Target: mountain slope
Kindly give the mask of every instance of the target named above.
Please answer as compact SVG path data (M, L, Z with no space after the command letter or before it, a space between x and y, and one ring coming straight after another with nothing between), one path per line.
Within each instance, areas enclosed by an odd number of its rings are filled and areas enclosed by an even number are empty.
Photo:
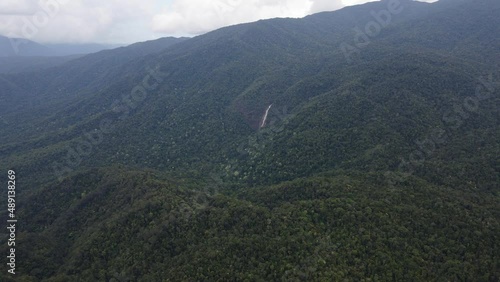
M23 278L53 281L86 280L194 280L333 281L340 280L495 281L500 278L499 239L500 128L499 69L499 4L498 0L425 2L401 1L403 10L365 44L359 44L355 27L363 28L374 19L371 12L385 11L389 2L376 2L298 19L275 19L224 28L192 39L161 42L147 51L135 50L143 45L98 53L40 73L1 76L0 98L7 107L2 114L5 124L0 129L0 170L15 168L21 177L19 216L24 221L18 240L34 247L34 252L20 250ZM343 43L357 47L354 57L346 57Z
M52 54L52 51L47 47L32 41L26 39L12 38L6 37L0 35L0 57L28 56L47 56Z
M19 268L20 278L53 281L88 280L99 281L148 280L155 281L167 279L174 281L197 280L237 280L298 281L302 279L318 281L332 281L344 279L363 279L437 281L458 279L492 281L500 276L498 264L499 200L480 193L464 193L420 181L391 191L375 173L362 175L346 171L257 189L246 189L229 196L214 181L200 182L207 187L204 191L189 189L195 179L171 181L156 172L142 172L112 168L87 171L67 179L58 185L45 187L28 199L33 204L19 206L21 218L29 219L17 235L20 241L31 247L29 251L19 246L18 259L24 263ZM207 190L219 192L205 194ZM1 281L11 281L4 276Z
M63 74L62 84L49 86L39 94L42 101L50 106L50 112L37 111L29 123L15 125L19 134L5 137L4 155L20 146L31 150L16 155L17 163L44 164L43 175L54 175L54 166L64 166L69 145L97 128L102 120L111 120L120 134L109 134L92 152L93 158L82 158L83 166L117 163L170 170L233 165L228 174L237 174L244 180L261 182L288 180L338 166L357 167L385 170L398 165L396 161L416 148L414 142L436 127L449 127L442 119L443 110L463 101L475 88L481 75L487 75L499 63L492 60L488 66L479 61L454 56L449 50L468 49L470 36L478 35L476 29L466 29L471 24L462 20L462 12L471 10L465 3L446 10L439 6L435 11L421 12L432 5L409 1L397 24L388 27L367 47L362 49L358 63L349 64L340 48L342 41L350 42L354 36L349 32L325 31L323 35L316 32L331 15L321 14L300 20L272 20L226 28L175 45L160 54L120 64L121 55L110 56L114 68L108 68L108 63L98 64L102 57L85 57L69 67L56 69L53 73ZM281 112L285 108L296 116L288 121L296 124L277 134L276 148L271 145L249 156L240 149L253 150L247 146L270 103ZM371 10L383 10L387 4L380 2L344 9L334 13L333 22L355 19L342 25L359 25L363 14L368 21ZM129 92L142 83L155 65L166 82L132 102ZM492 98L484 107L485 118L475 118L476 122L489 121L483 127L493 129L498 121L498 98ZM462 30L460 38L450 38L448 45L441 44L436 48L427 44L449 26ZM477 18L480 25L488 12L495 13L495 9L485 4L469 14L470 18ZM318 104L342 105L345 111L329 107L325 112L307 112ZM415 39L411 46L395 44L395 38L406 39L409 28ZM325 127L323 139L316 138L304 148L305 143L321 126ZM477 37L476 44L489 49L488 37ZM446 17L450 20L441 28L434 28L438 17ZM475 135L485 135L481 128L460 128ZM489 139L487 153L496 151L494 139ZM26 77L5 77L15 85ZM378 152L379 158L362 158L368 152ZM480 52L473 46L474 53L485 54L484 61L491 57L487 50ZM312 124L300 126L308 115L313 120ZM375 140L370 140L375 132L387 132ZM361 116L350 115L359 111L359 106L366 107ZM384 72L381 84L376 85L380 70ZM341 122L319 121L328 117ZM64 170L74 170L77 166L66 166ZM404 101L393 95L406 95ZM11 140L26 140L22 145ZM32 161L26 161L34 155L40 156ZM21 99L10 103L22 104ZM26 121L32 115L25 113ZM59 101L55 105L46 101ZM280 164L286 166L277 171Z
M44 45L27 39L5 37L0 35L0 58L11 57L37 57L41 56L46 57L60 57L95 53L104 50L118 47L119 45L86 44L48 44Z
M34 118L29 114L37 111L34 119L38 119L42 114L52 113L55 107L51 102L55 100L66 102L59 104L61 108L65 108L68 102L76 98L81 99L103 89L106 85L123 80L124 75L134 67L132 62L146 56L157 53L177 43L182 42L186 38L164 38L158 40L134 44L129 46L100 52L82 57L62 66L42 72L0 76L1 80L8 82L0 92L0 98L3 104L8 105L4 115L14 112L28 118ZM38 112L42 107L45 112Z
M25 57L27 56L19 57L0 57L0 74L5 73L5 74L12 73L33 72L37 72L65 64L66 63L79 57L79 55L72 55L74 56L54 57Z

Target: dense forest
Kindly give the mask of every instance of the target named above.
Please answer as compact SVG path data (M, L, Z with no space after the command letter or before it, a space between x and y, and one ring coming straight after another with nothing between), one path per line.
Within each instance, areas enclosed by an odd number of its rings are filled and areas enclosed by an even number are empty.
M296 19L274 19L227 27L193 38L166 38L74 58L43 70L0 74L0 171L17 171L17 258L19 262L15 279L0 271L0 281L500 281L500 71L500 2L495 0L442 0L432 4L402 0L396 13L388 1L374 2ZM0 236L0 254L8 254L8 233ZM0 220L7 222L7 211L1 211ZM378 33L365 27L378 23ZM7 193L0 194L0 200L7 203ZM388 23L378 17L389 14Z

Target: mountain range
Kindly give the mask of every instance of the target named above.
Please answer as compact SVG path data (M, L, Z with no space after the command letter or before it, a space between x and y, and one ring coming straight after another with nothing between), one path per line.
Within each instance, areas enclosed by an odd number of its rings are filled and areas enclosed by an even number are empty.
M36 57L43 56L47 57L60 56L65 56L94 53L103 50L119 47L119 45L89 44L41 44L28 39L12 38L0 35L0 58L11 57Z
M15 170L19 178L19 273L27 281L337 281L341 280L388 281L498 281L500 277L499 237L500 231L500 129L499 124L500 2L493 0L442 0L431 4L406 0L388 0L360 5L297 19L273 19L223 28L194 38L166 38L72 58L48 68L0 74L0 171ZM0 238L0 252L7 253L6 237Z
M11 38L0 35L0 73L16 73L41 71L52 67L59 66L63 64L86 54L94 53L100 51L119 47L119 45L87 44L41 44L27 39Z

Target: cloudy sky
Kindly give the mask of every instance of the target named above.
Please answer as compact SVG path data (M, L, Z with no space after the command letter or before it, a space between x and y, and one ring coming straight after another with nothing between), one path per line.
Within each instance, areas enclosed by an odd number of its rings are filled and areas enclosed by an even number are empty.
M191 36L201 34L224 26L270 18L281 17L302 17L316 12L336 10L345 6L365 3L371 0L0 0L0 35L21 38L26 38L43 43L88 43L88 42L125 44L168 36ZM421 1L432 2L432 0L422 0Z

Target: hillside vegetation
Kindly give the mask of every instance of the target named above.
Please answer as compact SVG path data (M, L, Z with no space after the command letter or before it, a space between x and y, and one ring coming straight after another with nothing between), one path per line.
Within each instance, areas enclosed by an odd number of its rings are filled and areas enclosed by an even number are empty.
M5 106L0 117L0 170L14 169L19 177L19 275L15 281L496 281L500 280L500 113L500 16L500 2L493 0L440 1L432 4L401 0L397 13L389 13L390 1L375 2L297 19L274 19L223 28L191 39L163 39L85 56L41 72L0 74L0 103ZM370 36L365 27L376 21L381 30ZM391 14L388 23L378 19L373 14ZM7 253L6 237L1 237L0 253ZM271 105L265 125L261 127L264 115ZM2 272L0 281L9 281Z

